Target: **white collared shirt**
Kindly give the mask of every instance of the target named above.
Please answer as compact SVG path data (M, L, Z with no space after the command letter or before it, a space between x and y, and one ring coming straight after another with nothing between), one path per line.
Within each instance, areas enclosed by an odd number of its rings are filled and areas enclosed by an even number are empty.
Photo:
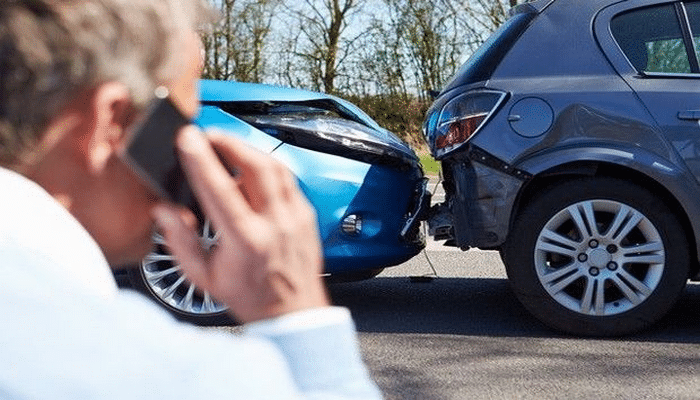
M68 212L38 185L11 171L0 169L0 329L0 399L226 399L373 399L381 397L361 360L355 331L348 310L332 307L307 311L249 325L241 336L207 331L179 323L150 301L135 293L118 290L106 261L95 241Z

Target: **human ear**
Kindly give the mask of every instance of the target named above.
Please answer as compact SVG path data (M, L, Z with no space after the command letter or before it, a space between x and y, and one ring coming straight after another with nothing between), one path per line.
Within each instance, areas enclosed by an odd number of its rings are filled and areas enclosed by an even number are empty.
M94 91L90 101L90 112L92 116L92 124L80 146L80 151L84 155L88 171L92 174L98 174L104 170L110 159L117 151L124 137L126 130L133 118L134 109L128 88L121 83L111 82L102 84Z

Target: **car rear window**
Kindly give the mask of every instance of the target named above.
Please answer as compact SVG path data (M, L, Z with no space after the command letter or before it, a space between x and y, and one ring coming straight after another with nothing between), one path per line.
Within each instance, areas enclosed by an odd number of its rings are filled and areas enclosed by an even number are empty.
M620 47L632 65L638 72L684 74L693 72L689 58L683 31L676 7L672 4L639 9L616 16L611 23L611 30ZM692 5L697 13L697 3Z

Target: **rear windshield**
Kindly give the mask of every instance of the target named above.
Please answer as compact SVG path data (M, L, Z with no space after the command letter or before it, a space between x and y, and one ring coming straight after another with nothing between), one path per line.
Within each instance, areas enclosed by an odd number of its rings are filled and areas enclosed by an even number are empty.
M482 81L489 79L498 65L520 36L525 31L536 14L532 13L520 13L509 19L490 36L460 68L450 81L445 87L442 92L446 92L456 87Z

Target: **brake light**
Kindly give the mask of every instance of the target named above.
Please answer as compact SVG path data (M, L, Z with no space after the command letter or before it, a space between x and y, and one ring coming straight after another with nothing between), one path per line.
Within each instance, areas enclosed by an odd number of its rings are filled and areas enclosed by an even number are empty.
M432 132L427 135L432 148L433 154L436 158L441 158L445 155L454 151L462 146L487 123L489 119L506 97L506 93L493 90L480 90L462 94L452 99L445 104L440 111Z
M467 141L470 136L476 131L486 118L488 114L486 113L480 113L480 114L469 116L463 119L452 122L447 129L447 134L437 137L435 145L436 149L446 149Z

